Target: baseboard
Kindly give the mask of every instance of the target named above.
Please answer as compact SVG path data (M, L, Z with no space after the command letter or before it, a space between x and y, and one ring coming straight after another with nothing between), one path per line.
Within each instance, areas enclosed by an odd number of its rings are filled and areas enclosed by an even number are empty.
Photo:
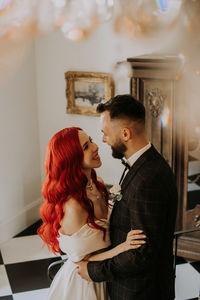
M24 207L23 210L16 215L8 219L1 222L0 225L0 244L8 240L28 227L38 220L39 220L40 216L39 215L39 208L42 202L42 197L41 197L30 204Z

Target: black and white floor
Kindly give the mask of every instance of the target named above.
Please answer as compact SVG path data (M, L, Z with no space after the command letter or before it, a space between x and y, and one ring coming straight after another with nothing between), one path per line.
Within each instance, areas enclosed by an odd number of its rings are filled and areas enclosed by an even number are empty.
M56 256L48 252L47 247L43 247L43 243L40 238L36 234L36 230L40 224L40 221L39 221L12 239L6 242L0 246L0 300L41 300L45 299L50 285L50 281L47 276L47 268L51 262L61 259L61 256ZM200 262L188 263L182 259L178 259L177 263L176 280L176 300L198 299L200 291Z

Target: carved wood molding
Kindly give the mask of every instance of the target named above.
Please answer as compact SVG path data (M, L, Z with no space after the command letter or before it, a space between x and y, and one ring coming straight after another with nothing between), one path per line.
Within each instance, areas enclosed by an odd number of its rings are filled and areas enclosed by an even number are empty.
M132 94L134 98L135 96L136 100L138 98L137 91L137 79L136 78L132 78L131 81L131 96Z
M145 96L150 109L151 113L154 118L158 118L161 114L164 106L164 103L166 96L164 96L162 91L158 88L153 88L153 89L145 91Z

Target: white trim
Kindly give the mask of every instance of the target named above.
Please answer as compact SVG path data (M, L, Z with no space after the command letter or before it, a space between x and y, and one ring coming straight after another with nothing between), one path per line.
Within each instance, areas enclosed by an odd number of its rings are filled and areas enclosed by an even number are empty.
M40 216L39 215L39 208L42 202L42 197L40 197L40 198L27 205L17 214L8 219L6 219L0 222L0 244L1 244L11 238L31 225L35 222L39 220Z

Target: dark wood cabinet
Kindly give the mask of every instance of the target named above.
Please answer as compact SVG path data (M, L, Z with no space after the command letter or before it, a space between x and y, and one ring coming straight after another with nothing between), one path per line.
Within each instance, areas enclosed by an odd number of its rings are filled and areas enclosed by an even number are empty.
M181 75L183 64L180 58L173 56L150 55L130 58L126 60L131 64L132 70L132 74L130 80L130 93L143 103L146 109L146 130L149 139L157 149L165 158L171 167L175 175L176 179L179 197L176 230L182 230L196 228L200 227L200 127L193 116L194 106L192 111L191 108L193 104L184 92L184 85L181 79ZM200 260L200 231L181 235L178 241L178 255L189 259Z

